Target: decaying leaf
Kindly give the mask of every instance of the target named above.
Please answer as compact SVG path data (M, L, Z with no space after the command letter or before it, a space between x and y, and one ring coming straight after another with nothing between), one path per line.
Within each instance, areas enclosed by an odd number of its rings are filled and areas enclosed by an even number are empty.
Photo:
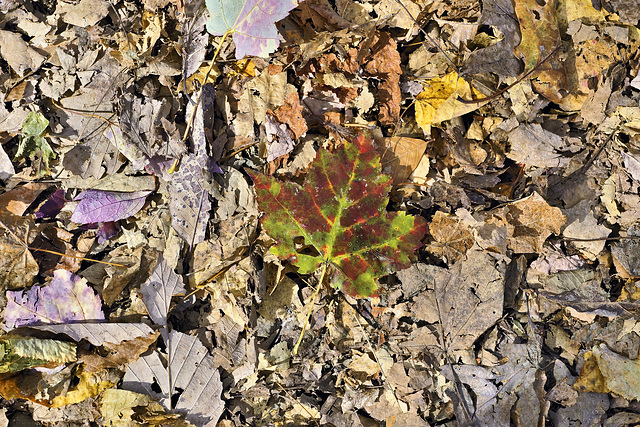
M50 122L39 112L30 112L23 123L21 139L15 159L21 159L30 158L35 155L39 155L48 170L50 160L56 159L56 155L44 136Z
M383 172L392 175L393 185L398 185L405 182L410 175L417 167L427 147L427 141L422 139L403 137L393 137L380 140L384 149L382 160Z
M351 142L346 143L333 153L321 149L316 159L312 164L303 187L293 183L283 183L272 177L250 172L255 184L259 207L265 212L262 222L266 230L279 243L270 250L278 256L291 262L301 274L311 274L323 263L331 263L336 269L334 285L350 295L368 296L376 293L377 285L374 279L410 265L409 255L421 245L420 241L425 231L425 221L408 215L404 212L396 213L386 212L387 194L391 185L389 177L381 173L380 159L370 139L361 134Z
M101 300L87 284L86 280L65 270L56 270L54 278L49 285L43 287L35 286L25 292L19 291L7 291L8 302L5 312L6 328L12 329L17 327L42 323L72 323L70 322L104 320L104 314L102 308Z
M208 168L206 157L191 154L182 158L179 170L175 173L170 185L170 189L172 196L169 207L173 221L172 222L173 227L176 231L187 243L191 247L203 241L205 237L211 204L209 200L209 193L203 186L205 178L205 172Z
M633 360L620 355L609 349L605 343L598 346L594 346L591 351L585 354L585 364L575 385L574 388L580 391L586 392L607 393L611 392L630 400L636 400L640 399L640 384L637 380L640 376L640 364L637 359Z
M559 234L562 226L566 222L566 217L559 208L551 207L537 192L530 196L512 203L500 209L491 217L487 219L487 223L507 226L507 246L517 253L537 253L542 251L542 246L546 240L552 233Z
M437 211L430 225L429 231L436 241L429 244L426 249L437 256L442 257L448 264L452 264L462 258L468 250L472 247L475 240L471 231L462 221L461 219L446 215L443 212Z
M39 268L28 247L37 236L38 230L31 216L21 217L10 214L0 209L0 250L3 254L0 258L0 283L5 287L10 289L19 288L31 285L34 278L37 275Z
M0 373L15 373L27 369L37 367L53 367L76 360L76 348L75 344L66 342L48 339L42 339L23 337L15 337L5 336L0 338Z

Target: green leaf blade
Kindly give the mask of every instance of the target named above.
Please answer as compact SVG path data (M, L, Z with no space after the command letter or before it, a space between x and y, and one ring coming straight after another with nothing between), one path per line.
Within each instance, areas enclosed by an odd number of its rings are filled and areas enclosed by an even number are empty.
M44 136L49 123L42 113L32 111L26 117L22 125L20 142L15 156L15 160L30 158L38 154L48 170L50 160L56 159L56 154L46 140Z
M333 152L320 150L309 171L303 186L291 183L282 183L274 178L249 172L254 181L260 209L265 213L261 221L268 234L278 242L271 251L282 259L289 260L301 274L310 274L323 263L331 264L336 270L332 285L342 289L345 293L356 296L368 296L375 293L377 286L375 279L410 265L409 256L422 245L420 241L426 232L425 220L401 213L385 212L388 201L387 195L391 187L390 177L382 174L379 156L370 139L361 135Z

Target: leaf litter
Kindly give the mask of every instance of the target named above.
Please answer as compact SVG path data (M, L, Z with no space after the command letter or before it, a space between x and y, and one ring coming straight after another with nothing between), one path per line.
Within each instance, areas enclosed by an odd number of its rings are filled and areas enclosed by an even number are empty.
M6 335L0 337L2 378L3 423L27 417L46 425L94 423L101 425L193 424L198 425L574 425L633 425L638 423L638 256L640 121L637 57L640 35L635 3L619 0L605 4L491 0L424 2L401 0L336 1L212 0L197 2L83 0L73 5L64 2L0 3L0 278Z

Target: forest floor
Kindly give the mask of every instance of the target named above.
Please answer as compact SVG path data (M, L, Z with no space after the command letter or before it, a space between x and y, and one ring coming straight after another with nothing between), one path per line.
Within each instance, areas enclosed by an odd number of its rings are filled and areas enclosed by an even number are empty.
M0 337L0 425L31 425L390 426L623 426L640 424L639 300L640 256L640 14L636 1L372 0L200 0L52 0L37 2L0 0L0 306L6 334Z

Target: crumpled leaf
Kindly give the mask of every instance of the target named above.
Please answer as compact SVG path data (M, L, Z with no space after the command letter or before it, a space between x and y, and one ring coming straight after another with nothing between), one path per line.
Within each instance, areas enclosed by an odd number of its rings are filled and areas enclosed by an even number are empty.
M31 285L34 277L38 274L39 268L28 247L33 241L39 233L32 216L20 217L9 213L0 209L0 254L0 284L6 288L10 289L23 287Z
M102 393L100 401L100 411L108 425L115 427L123 427L139 424L134 421L134 417L137 421L140 416L140 411L145 411L150 414L162 412L162 407L150 397L146 395L131 392L126 390L114 389L108 389Z
M125 193L96 190L86 190L79 194L74 200L79 202L71 217L71 221L81 224L114 221L127 218L134 215L141 210L144 205L147 196L153 192L149 191L141 191L129 193Z
M484 97L464 80L460 78L456 72L452 72L442 77L438 77L428 80L425 88L416 98L415 106L416 122L423 130L426 136L430 134L431 125L435 124L461 116L477 109L486 103L465 104L459 101L458 98L466 99L479 98Z
M228 32L233 33L233 37L236 48L236 58L241 59L248 55L266 57L277 49L279 42L279 37L275 23L288 15L289 11L297 6L298 2L294 0L206 0L206 6L210 14L210 19L206 25L207 31L215 36L220 36Z
M0 55L21 78L27 70L36 71L44 61L47 58L31 47L22 37L19 33L10 31L0 30Z
M182 158L179 170L174 175L170 185L170 192L172 196L169 208L172 218L172 225L180 237L186 241L191 247L204 241L211 205L208 192L203 186L205 179L205 172L208 168L208 157L191 154Z
M15 373L29 368L47 366L54 367L58 365L76 360L76 345L72 343L48 339L41 339L26 337L4 337L0 339L0 373Z
M55 270L54 278L48 286L35 286L27 291L7 291L8 302L4 314L7 331L22 326L32 325L40 323L67 323L90 320L105 320L101 300L87 284L87 280L65 270Z
M30 112L23 123L22 128L20 141L15 158L16 160L31 157L37 154L40 155L47 168L49 167L49 161L56 158L56 155L51 147L44 137L45 132L50 122L39 112Z
M301 274L311 274L323 263L329 263L337 268L332 285L351 295L368 296L374 294L377 287L375 279L410 265L409 255L421 245L420 241L425 233L425 221L421 218L415 218L403 212L396 213L386 212L387 194L391 187L391 178L381 172L380 159L370 139L360 135L350 143L346 143L333 153L321 149L312 164L303 186L293 183L283 183L276 179L259 173L249 172L254 181L260 209L265 212L262 222L267 233L279 243L270 250L276 255L291 262Z
M429 244L426 249L437 256L442 257L447 264L452 264L460 260L473 245L475 241L471 230L460 219L437 210L431 222L429 231L435 241Z
M640 394L640 363L639 359L631 360L612 351L603 343L598 346L594 346L591 351L585 353L585 364L574 387L579 391L585 392L608 393L612 392L629 400L640 400Z
M548 2L539 4L534 0L521 0L514 3L522 37L521 41L514 52L525 61L525 72L530 71L557 47L561 45L561 38L556 8L554 2ZM537 91L554 102L558 103L563 99L562 92L567 90L567 79L563 64L555 59L551 58L544 63L540 64L533 82Z
M566 217L559 208L550 206L537 192L529 196L509 204L493 212L491 217L487 218L486 223L507 226L507 246L516 253L537 253L542 252L544 242L552 233L559 234L561 228L566 221Z

